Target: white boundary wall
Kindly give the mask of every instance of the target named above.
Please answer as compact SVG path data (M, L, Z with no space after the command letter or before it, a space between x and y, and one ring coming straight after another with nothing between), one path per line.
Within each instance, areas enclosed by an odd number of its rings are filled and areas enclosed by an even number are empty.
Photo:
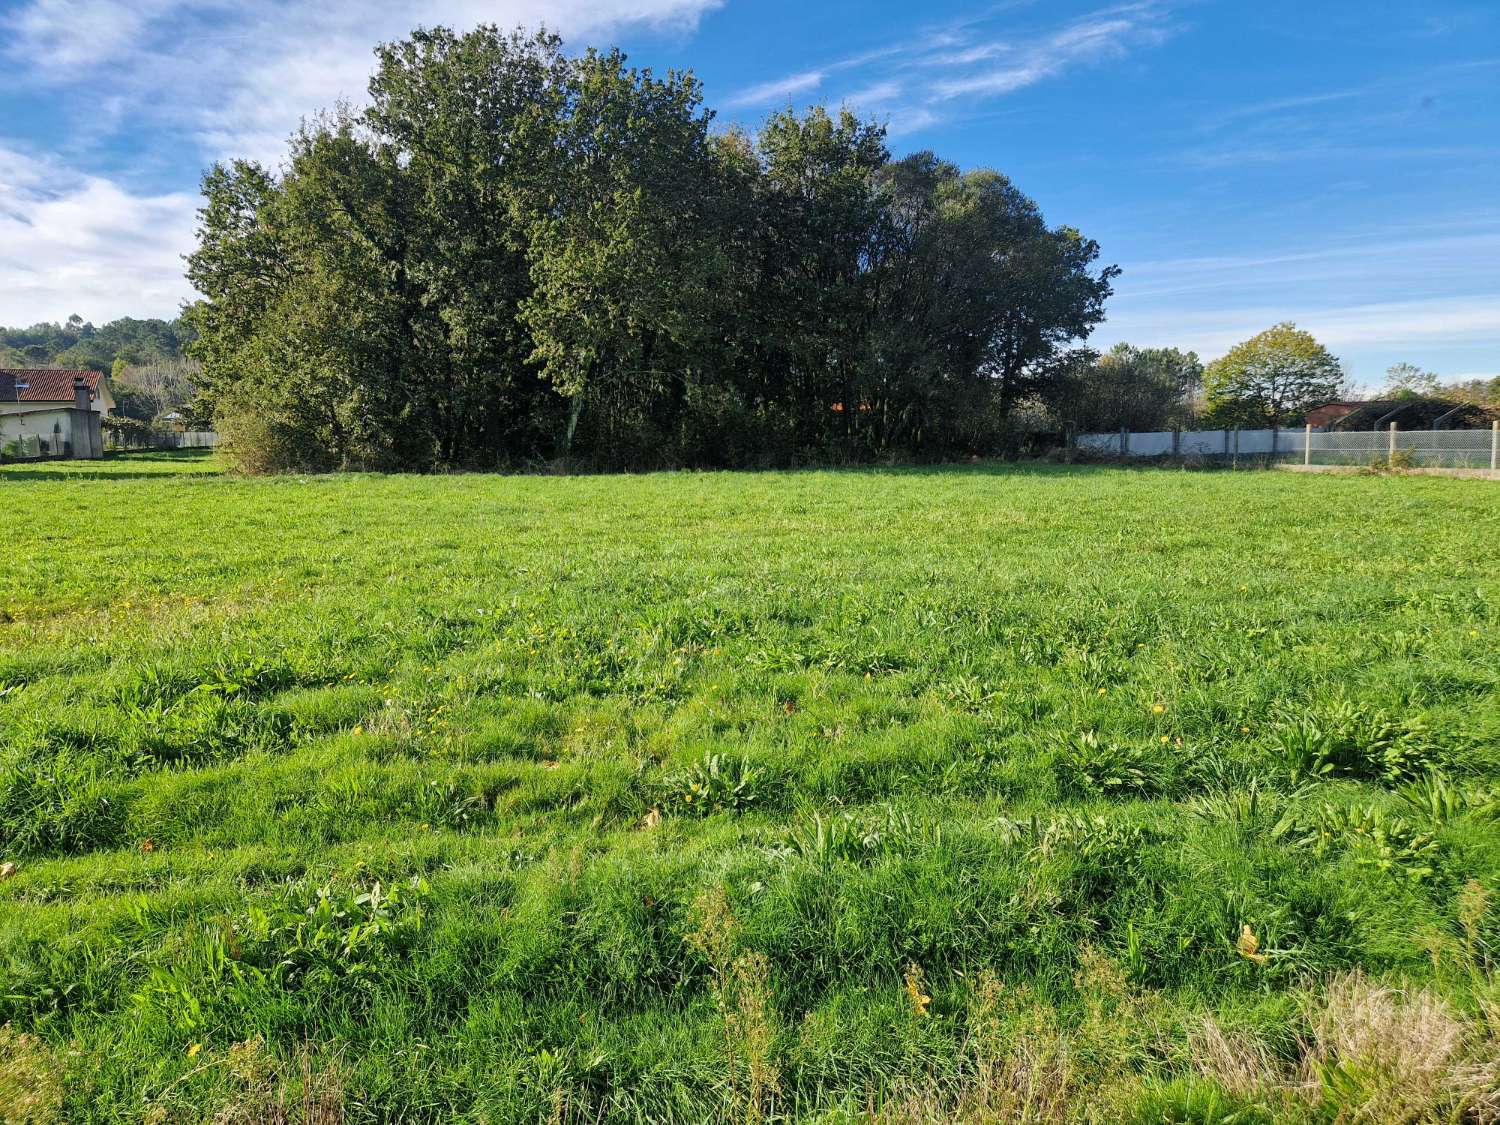
M1302 451L1305 441L1302 432L1270 429L1244 429L1240 430L1121 432L1077 435L1077 448L1095 452L1137 457L1180 456L1188 455L1209 456L1261 455Z

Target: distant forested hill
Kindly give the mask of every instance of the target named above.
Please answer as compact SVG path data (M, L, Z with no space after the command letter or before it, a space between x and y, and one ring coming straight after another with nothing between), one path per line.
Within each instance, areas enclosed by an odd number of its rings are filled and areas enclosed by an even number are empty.
M97 327L74 314L61 324L43 323L23 328L0 328L0 367L57 367L90 369L109 372L118 358L127 366L137 366L164 360L181 359L194 333L180 318L174 320L122 318Z

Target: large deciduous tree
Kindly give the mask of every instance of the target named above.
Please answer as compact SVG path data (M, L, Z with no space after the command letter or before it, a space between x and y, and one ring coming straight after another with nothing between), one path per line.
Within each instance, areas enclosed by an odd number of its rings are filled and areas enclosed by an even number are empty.
M532 291L520 309L542 373L571 404L563 449L568 450L585 403L593 403L601 418L594 431L613 443L633 444L627 429L653 440L656 421L669 426L711 338L710 292L723 271L714 219L716 177L700 87L690 75L670 73L663 78L627 67L623 54L590 52L575 64L567 77L565 107L553 142L558 169L528 227Z
M1281 426L1300 423L1308 410L1337 397L1345 376L1340 362L1309 333L1284 322L1236 346L1206 367L1204 374L1204 390L1211 418L1220 425Z

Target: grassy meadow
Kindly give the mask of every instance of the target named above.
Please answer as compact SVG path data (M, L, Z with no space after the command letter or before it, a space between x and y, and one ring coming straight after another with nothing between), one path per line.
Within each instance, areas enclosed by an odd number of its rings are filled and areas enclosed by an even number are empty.
M1500 486L1435 478L1031 467L592 477L229 477L199 454L0 468L0 1120L23 1122L1489 1121L1500 1107Z

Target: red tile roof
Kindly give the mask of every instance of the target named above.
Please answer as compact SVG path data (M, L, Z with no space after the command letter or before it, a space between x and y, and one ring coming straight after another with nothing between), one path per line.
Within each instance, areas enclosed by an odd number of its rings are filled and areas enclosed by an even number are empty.
M47 403L72 403L74 399L74 378L82 378L89 388L91 401L98 396L101 377L99 372L83 370L32 369L0 369L0 401Z

